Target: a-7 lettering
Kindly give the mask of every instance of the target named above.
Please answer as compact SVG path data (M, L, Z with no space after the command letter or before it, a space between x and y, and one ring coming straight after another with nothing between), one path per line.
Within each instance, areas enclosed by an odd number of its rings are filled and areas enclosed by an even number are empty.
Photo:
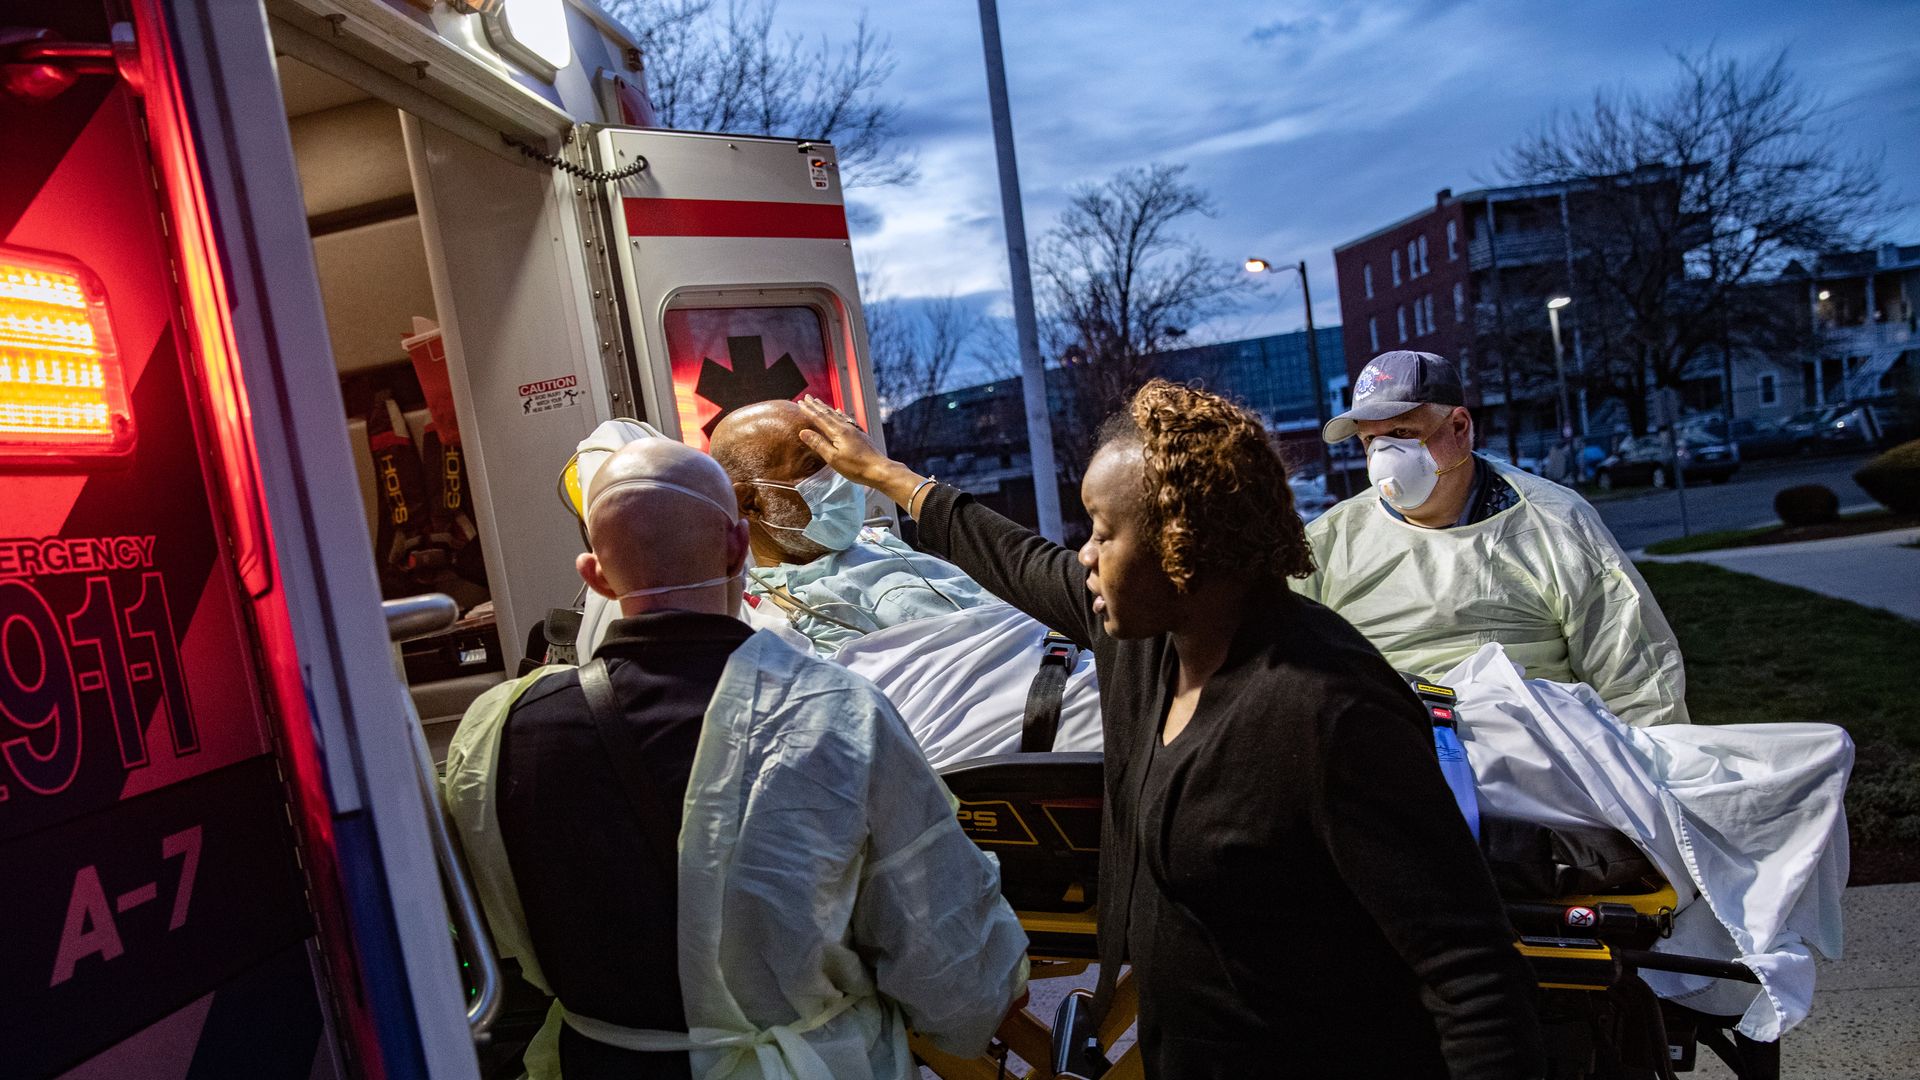
M181 872L169 923L169 930L178 929L185 923L202 845L202 827L197 825L165 837L162 844L163 854L165 858L183 857Z

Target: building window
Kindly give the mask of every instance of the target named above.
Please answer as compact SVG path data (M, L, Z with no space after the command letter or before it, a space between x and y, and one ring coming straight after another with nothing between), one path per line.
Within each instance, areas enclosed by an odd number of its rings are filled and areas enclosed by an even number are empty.
M1449 221L1446 226L1448 257L1449 261L1458 259L1458 223L1454 221Z
M1423 234L1418 237L1418 244L1419 258L1422 275L1430 273L1429 250L1428 238Z
M1765 405L1774 405L1778 403L1777 377L1773 374L1767 373L1759 375L1760 404Z
M1363 264L1363 284L1365 297L1371 299L1374 295L1373 277L1370 262Z
M1390 254L1390 265L1392 285L1399 286L1402 282L1402 274L1399 249L1396 247Z
M1410 239L1407 244L1407 278L1411 280L1420 276L1419 264L1416 241Z
M1368 329L1370 345L1370 350L1375 353L1379 352L1380 348L1379 335L1377 325L1377 318L1369 316L1368 321Z
M1407 313L1405 305L1401 305L1397 309L1398 337L1399 341L1404 343L1408 339L1407 326Z
M1433 299L1430 292L1424 298L1424 302L1428 332L1433 332L1436 328Z
M1453 288L1453 302L1455 319L1456 323L1464 323L1466 318L1465 282L1456 282Z

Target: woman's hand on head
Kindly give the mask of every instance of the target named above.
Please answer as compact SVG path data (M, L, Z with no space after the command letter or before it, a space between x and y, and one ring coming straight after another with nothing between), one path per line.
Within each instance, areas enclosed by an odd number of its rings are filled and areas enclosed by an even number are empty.
M887 457L848 416L810 395L798 401L808 416L813 429L801 431L799 437L826 465L852 481L874 489L903 504L920 478L902 464Z

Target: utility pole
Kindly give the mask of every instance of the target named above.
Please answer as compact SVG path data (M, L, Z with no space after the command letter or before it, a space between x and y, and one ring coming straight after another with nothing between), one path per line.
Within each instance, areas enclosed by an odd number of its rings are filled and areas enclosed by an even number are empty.
M1058 492L1059 482L1055 459L1044 367L1040 354L1025 227L1008 98L996 0L979 0L987 80L995 142L1017 338L1021 359L1022 384L1039 533L1058 543L1064 536Z
M1297 265L1303 296L1309 365L1315 399L1315 415L1317 420L1316 439L1319 445L1323 471L1323 482L1330 493L1333 476L1331 448L1319 435L1330 420L1326 385L1321 366L1313 317L1306 264L1303 258Z
M1576 364L1578 412L1580 445L1583 452L1590 434L1589 427L1587 384L1587 374L1579 319L1574 319L1573 344ZM1565 261L1567 296L1574 296L1575 278L1574 252L1571 234L1568 189L1563 187L1559 199Z

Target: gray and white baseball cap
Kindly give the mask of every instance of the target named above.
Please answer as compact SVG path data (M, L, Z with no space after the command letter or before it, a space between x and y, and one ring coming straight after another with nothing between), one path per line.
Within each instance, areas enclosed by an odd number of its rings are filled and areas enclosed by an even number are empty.
M1405 350L1395 350L1378 355L1363 368L1355 380L1352 407L1328 421L1321 435L1326 443L1336 443L1357 434L1357 422L1392 419L1423 404L1465 405L1462 381L1452 362L1437 354Z

